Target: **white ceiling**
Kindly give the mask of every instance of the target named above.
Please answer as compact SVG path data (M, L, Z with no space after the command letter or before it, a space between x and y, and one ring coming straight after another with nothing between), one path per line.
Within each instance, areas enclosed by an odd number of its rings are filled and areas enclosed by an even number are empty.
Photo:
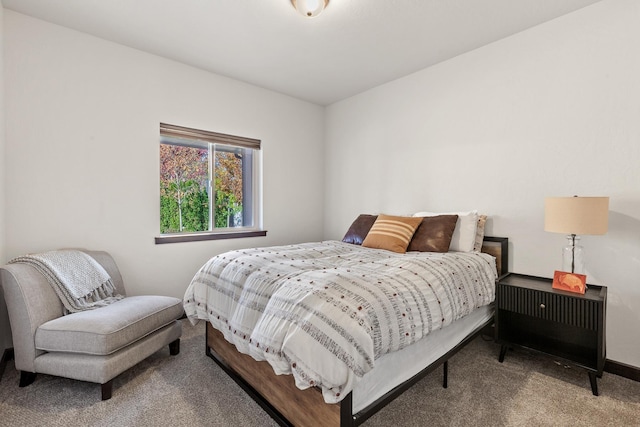
M601 0L331 0L325 12L311 20L296 13L289 0L1 0L5 8L128 46L321 105L327 105L381 84L406 75L594 3Z

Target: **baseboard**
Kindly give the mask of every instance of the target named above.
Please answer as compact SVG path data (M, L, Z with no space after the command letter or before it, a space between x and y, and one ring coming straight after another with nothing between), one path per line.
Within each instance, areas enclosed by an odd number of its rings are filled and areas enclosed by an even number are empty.
M4 352L1 359L0 360L0 382L2 378L7 364L7 363L14 358L14 349L12 348L6 348Z
M604 371L610 373L617 375L636 381L640 382L640 368L607 359L604 366Z

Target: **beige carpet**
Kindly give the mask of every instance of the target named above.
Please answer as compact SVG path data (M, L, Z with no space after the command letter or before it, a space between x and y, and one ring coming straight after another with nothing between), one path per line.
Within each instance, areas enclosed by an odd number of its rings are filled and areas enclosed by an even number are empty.
M606 373L599 382L601 396L596 397L591 394L587 373L577 368L568 368L547 358L520 350L508 353L503 364L497 362L498 347L495 343L478 338L450 360L449 388L441 388L441 370L436 370L366 422L367 426L640 426L640 383ZM171 358L165 349L115 379L112 400L100 401L100 389L98 385L43 375L39 375L33 384L24 388L18 388L19 375L10 361L0 384L0 426L155 426L162 425L185 426L273 426L277 425L204 353L203 323L193 327L185 320L180 355Z

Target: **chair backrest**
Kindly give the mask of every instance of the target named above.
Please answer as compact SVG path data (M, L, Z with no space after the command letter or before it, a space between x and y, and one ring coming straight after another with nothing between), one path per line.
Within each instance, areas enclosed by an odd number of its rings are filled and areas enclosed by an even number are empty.
M126 291L121 274L114 260L110 254L104 251L99 251L83 250L83 252L87 253L102 265L107 272L111 278L116 288L116 293L126 296Z
M18 263L0 266L0 285L3 291L11 326L16 369L29 372L35 372L34 360L42 352L35 349L35 334L38 327L46 322L62 316L63 312L63 305L46 278L31 265ZM110 276L120 294L126 295L122 277L113 258L105 251L87 251L83 250L101 264Z

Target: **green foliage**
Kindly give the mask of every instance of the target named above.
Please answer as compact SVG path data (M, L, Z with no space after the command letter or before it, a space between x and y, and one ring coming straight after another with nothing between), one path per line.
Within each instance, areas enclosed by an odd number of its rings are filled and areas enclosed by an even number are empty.
M190 184L199 188L194 190L193 187L187 192L182 201L182 224L183 228L182 232L188 232L207 231L209 214L208 195L205 188L192 181ZM234 195L221 190L216 190L215 217L215 228L223 228L237 226L233 221L242 213L242 204L236 200ZM178 203L176 198L168 195L161 195L160 200L160 210L161 234L181 232L179 231L180 223Z
M215 227L217 228L232 227L238 225L233 223L234 219L239 214L242 212L242 204L236 198L234 194L218 189L216 190L215 213Z
M208 231L209 215L208 195L205 188L201 188L197 191L195 191L188 194L183 202L183 231L191 232L192 231Z
M160 200L160 220L161 224L160 226L162 234L179 232L179 221L178 204L175 198L161 195Z
M208 230L208 219L209 215L208 196L205 188L194 181L186 181L184 188L189 190L184 192L184 196L181 201L182 205L182 230L180 230L180 212L178 200L170 194L174 194L176 191L166 191L161 195L160 206L161 233L189 232L204 231ZM175 185L171 182L168 186Z

